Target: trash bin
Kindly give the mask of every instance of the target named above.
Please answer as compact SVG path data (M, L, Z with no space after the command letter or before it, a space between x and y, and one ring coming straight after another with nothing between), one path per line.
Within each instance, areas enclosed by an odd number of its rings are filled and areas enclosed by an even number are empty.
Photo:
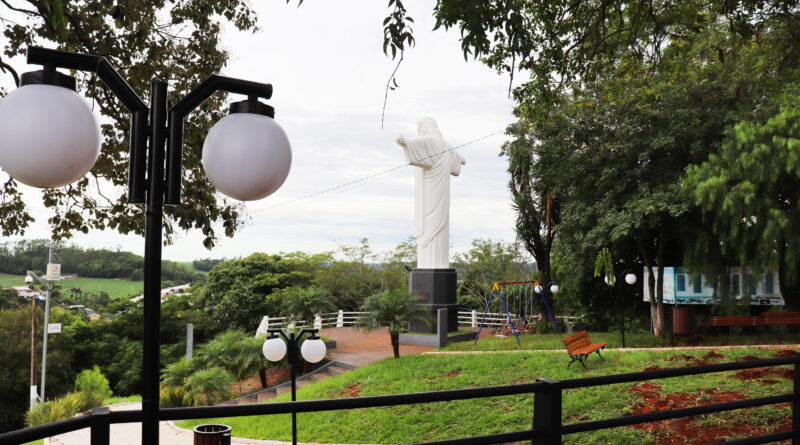
M223 424L204 424L193 427L194 437L194 445L230 445L231 441L231 427Z
M674 307L672 310L673 320L672 327L672 331L673 335L684 336L689 335L691 330L690 313L689 309L687 308Z

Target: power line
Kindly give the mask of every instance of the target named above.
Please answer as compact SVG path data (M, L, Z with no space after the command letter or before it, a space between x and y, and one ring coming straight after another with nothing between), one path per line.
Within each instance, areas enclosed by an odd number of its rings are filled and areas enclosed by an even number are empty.
M338 185L334 186L306 195L279 203L266 207L250 211L251 214L279 207L321 195L372 179L389 173L411 165L411 163L406 163L366 176ZM472 140L451 148L417 160L420 161L439 156L447 152L455 150L480 141L505 131L506 130L499 130L494 132Z

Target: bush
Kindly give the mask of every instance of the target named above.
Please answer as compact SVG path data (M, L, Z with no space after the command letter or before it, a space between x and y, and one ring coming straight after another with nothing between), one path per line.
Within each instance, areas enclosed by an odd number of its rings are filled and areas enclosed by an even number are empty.
M30 427L66 419L71 417L80 412L81 397L78 393L72 392L51 401L45 403L43 409L38 405L33 410L27 413L27 423Z
M77 377L75 381L75 390L78 395L80 402L78 407L78 411L84 411L101 405L107 397L111 397L112 393L109 386L109 382L96 365L91 369L83 370Z
M160 395L159 406L162 408L167 408L189 406L185 401L185 392L182 386L174 387L176 386L168 386L160 385Z

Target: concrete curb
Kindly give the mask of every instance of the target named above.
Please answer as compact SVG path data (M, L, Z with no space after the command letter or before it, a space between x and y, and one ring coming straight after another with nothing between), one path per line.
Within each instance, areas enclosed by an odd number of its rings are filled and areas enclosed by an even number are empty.
M700 346L649 348L605 348L604 351L619 351L623 352L632 351L670 351L705 350L726 350L756 348L768 350L793 349L800 349L800 344L786 344L782 345L736 345L714 346ZM430 351L422 353L422 355L455 355L478 354L511 353L529 352L556 352L565 353L567 349L543 349L529 350L524 350L481 351Z

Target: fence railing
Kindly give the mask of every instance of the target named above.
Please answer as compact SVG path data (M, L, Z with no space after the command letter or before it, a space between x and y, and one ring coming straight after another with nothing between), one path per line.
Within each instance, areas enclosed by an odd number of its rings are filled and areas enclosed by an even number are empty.
M532 383L418 393L336 399L243 405L160 409L159 420L178 420L297 413L369 408L451 401L524 394L534 394L531 429L483 436L428 442L434 444L491 444L525 440L532 440L541 445L558 445L565 435L691 416L790 402L792 407L792 427L791 431L723 442L728 445L756 444L792 439L793 443L800 443L800 356L785 357L716 364L563 380L541 378ZM793 393L715 404L567 424L562 423L562 402L564 391L589 387L773 366L794 365ZM110 412L107 407L96 408L88 415L30 428L0 434L0 443L23 443L85 428L91 428L90 445L109 445L110 424L141 421L141 411Z
M315 315L314 328L318 329L349 326L354 326L361 315L366 312L347 311L339 310L339 311ZM266 333L269 328L283 328L292 327L292 324L300 326L306 326L307 324L305 320L292 319L291 317L278 317L264 316L256 334ZM458 311L458 325L476 328L479 327L483 313L482 311L471 310L473 311ZM484 326L493 327L501 327L507 325L508 319L505 313L497 313L487 312L484 322ZM580 317L559 316L556 318L571 319L576 319ZM511 313L511 318L516 320L522 317Z

